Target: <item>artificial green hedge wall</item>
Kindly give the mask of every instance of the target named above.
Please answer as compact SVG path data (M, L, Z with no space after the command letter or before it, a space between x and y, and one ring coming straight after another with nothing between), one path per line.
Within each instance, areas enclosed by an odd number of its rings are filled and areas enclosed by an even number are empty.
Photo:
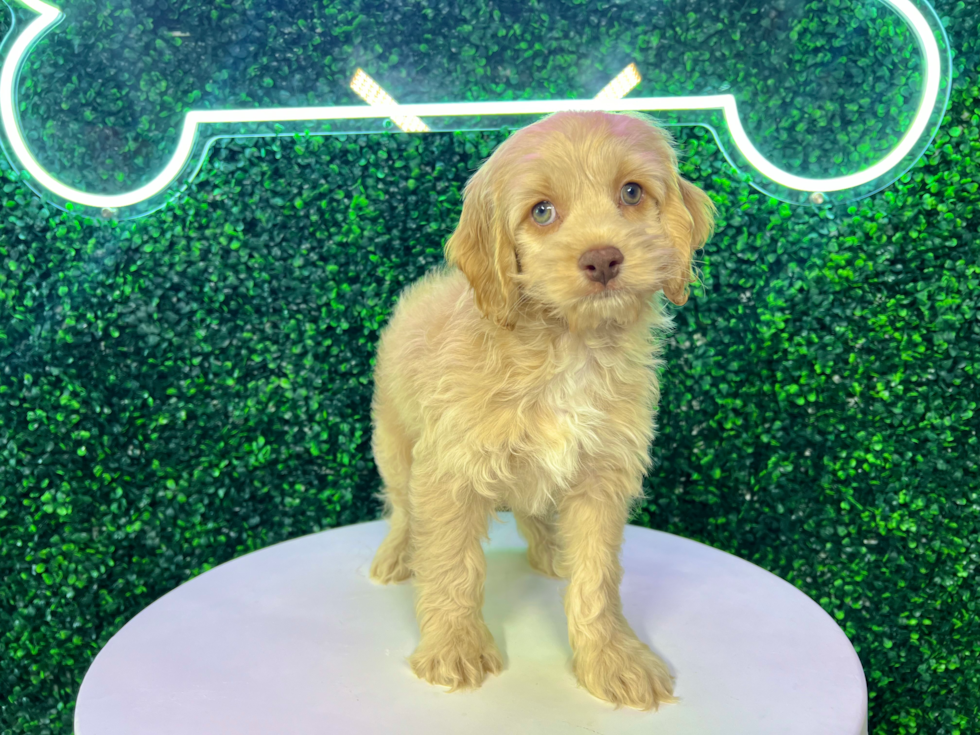
M397 135L220 142L188 195L147 218L125 223L94 221L42 205L3 161L3 215L0 221L0 733L70 732L74 698L85 669L108 639L139 610L180 583L237 555L305 533L375 517L378 478L370 457L368 412L373 345L400 289L441 260L441 246L458 218L462 184L504 134ZM948 1L936 4L956 51L956 80L950 109L929 154L899 183L854 207L821 210L783 206L738 182L702 128L678 131L683 173L709 191L720 208L718 232L703 253L704 289L677 313L678 330L669 345L654 473L637 522L700 540L749 559L797 585L833 615L854 643L869 679L872 733L980 733L980 628L977 575L980 558L980 381L980 108L980 7Z
M441 0L406 0L385 4L375 0L121 0L109 7L98 0L57 0L66 17L56 31L42 38L26 64L21 85L23 131L40 163L67 185L107 194L129 191L149 181L172 157L188 109L363 105L347 83L359 67L374 75L399 103L592 97L632 61L642 72L633 97L735 94L746 133L773 164L800 175L824 178L861 171L887 155L912 124L923 79L920 52L909 25L879 0L669 0L653 3L600 0L550 0L447 3ZM734 160L742 160L720 112L660 112L665 121L712 123ZM291 131L322 130L323 121L284 125ZM346 122L331 129L364 130L370 121ZM208 134L243 131L230 125L205 128ZM436 130L446 130L444 118L427 120ZM802 196L771 184L767 191Z

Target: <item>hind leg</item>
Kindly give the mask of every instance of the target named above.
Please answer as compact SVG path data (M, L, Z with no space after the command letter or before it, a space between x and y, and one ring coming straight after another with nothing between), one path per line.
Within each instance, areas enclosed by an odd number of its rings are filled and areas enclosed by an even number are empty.
M514 510L517 527L520 534L528 543L527 555L531 567L540 573L553 578L561 578L556 566L558 555L558 544L555 520L553 516L544 517L530 516Z
M401 582L411 577L410 558L410 531L408 486L411 466L412 444L405 435L392 412L385 405L382 400L375 405L372 444L373 454L384 484L381 496L384 501L384 516L390 523L389 532L376 553L370 569L370 579L383 584Z

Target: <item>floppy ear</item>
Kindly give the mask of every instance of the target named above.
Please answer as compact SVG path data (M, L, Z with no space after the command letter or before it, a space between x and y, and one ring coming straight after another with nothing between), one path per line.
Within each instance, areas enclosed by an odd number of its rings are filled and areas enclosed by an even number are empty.
M516 248L505 221L505 213L497 206L491 186L491 169L488 162L470 180L464 189L462 214L458 226L445 245L445 259L461 270L474 290L476 304L480 311L498 325L513 330L516 320L516 315L513 308L517 301L518 293L512 277L516 274Z
M704 245L713 232L716 207L709 197L702 190L678 176L676 187L671 187L662 213L662 217L677 258L675 262L677 270L664 286L663 291L669 300L679 306L685 304L688 298L688 284L695 281L691 266L692 253Z

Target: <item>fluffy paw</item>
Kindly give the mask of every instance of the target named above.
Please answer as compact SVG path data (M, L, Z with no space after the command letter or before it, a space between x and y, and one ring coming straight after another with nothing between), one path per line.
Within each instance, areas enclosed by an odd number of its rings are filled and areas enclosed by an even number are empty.
M642 710L657 709L660 704L677 702L673 692L673 679L663 661L650 651L648 647L632 635L625 634L602 646L592 647L579 647L573 659L574 670L579 683L595 696L610 702L618 707L624 705Z
M381 584L390 584L404 581L411 576L411 570L408 564L408 542L397 542L389 543L387 537L376 553L371 566L369 575L370 579Z
M483 683L486 673L497 674L502 670L502 661L498 650L488 630L481 624L482 630L475 628L469 631L457 632L447 636L430 635L425 637L409 660L413 672L420 678L432 684L450 687L449 691L479 687Z

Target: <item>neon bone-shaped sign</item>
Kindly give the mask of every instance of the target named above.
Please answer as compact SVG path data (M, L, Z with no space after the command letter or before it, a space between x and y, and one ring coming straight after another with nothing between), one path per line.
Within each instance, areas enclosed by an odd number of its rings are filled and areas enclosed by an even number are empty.
M742 122L735 94L719 93L689 96L625 96L609 93L581 99L513 100L398 104L380 88L386 80L375 83L366 73L360 80L347 76L337 83L352 87L367 104L243 109L194 109L185 113L173 155L153 178L137 188L121 193L104 194L73 187L45 168L33 154L21 126L16 93L19 70L36 42L63 18L60 9L42 0L19 0L36 15L19 33L11 33L0 76L0 117L8 156L28 174L27 183L57 206L78 205L123 218L151 210L146 204L155 201L158 205L187 185L199 168L208 147L215 138L246 135L246 125L315 122L327 129L312 129L313 133L375 132L356 123L413 120L414 127L398 126L407 131L488 129L487 121L521 125L533 121L526 118L564 110L637 111L704 115L693 121L664 124L701 124L711 129L727 159L761 190L789 202L839 200L864 196L891 183L905 172L926 149L942 117L948 97L949 50L942 27L929 5L912 0L877 0L877 5L894 13L912 30L920 56L918 102L911 122L892 149L875 162L855 172L824 178L801 176L770 161L751 140ZM241 126L237 132L215 134L207 141L202 136L231 125ZM372 100L364 93L365 77L380 91ZM642 76L644 69L641 65L631 67ZM628 93L630 85L621 86L620 92Z

